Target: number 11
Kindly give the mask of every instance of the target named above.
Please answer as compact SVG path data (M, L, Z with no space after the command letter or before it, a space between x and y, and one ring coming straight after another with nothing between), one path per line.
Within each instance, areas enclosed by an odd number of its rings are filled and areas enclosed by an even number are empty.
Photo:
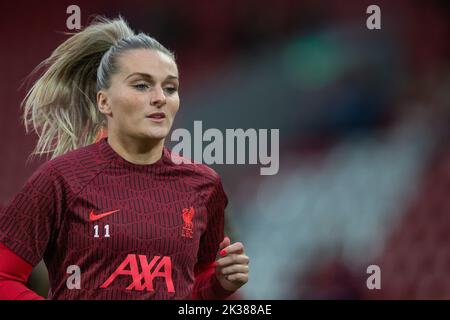
M98 225L94 225L94 238L99 238L99 229ZM109 224L108 224L104 226L105 232L105 233L104 237L108 237L108 238L110 237L109 228Z

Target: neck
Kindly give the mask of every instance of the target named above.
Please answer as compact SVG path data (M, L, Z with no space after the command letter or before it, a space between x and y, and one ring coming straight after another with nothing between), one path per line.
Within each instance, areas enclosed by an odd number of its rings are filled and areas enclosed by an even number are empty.
M147 165L152 164L156 162L161 159L162 154L164 145L164 139L155 140L149 139L145 139L139 140L135 138L127 137L119 137L115 135L108 135L108 142L112 149L123 158L129 162L136 164L143 165Z

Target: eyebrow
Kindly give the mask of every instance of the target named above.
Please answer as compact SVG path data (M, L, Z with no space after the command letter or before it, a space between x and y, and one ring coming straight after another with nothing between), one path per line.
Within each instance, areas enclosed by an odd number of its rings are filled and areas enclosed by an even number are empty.
M149 74L145 73L136 72L129 74L125 79L125 80L135 75L137 75L141 76L145 78L148 78L153 79L153 76ZM165 80L178 80L178 77L173 75L168 75Z

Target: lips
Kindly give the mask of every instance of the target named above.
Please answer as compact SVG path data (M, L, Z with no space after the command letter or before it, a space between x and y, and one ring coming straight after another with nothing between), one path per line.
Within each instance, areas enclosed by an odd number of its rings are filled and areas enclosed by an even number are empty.
M157 113L153 113L147 116L147 118L156 119L163 119L167 116L164 113L160 112L155 112Z

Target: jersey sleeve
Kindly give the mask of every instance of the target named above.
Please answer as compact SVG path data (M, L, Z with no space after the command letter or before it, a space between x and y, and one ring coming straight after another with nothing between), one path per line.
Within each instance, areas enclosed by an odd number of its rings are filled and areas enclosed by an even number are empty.
M33 267L41 260L45 253L52 238L57 232L59 223L63 208L66 206L65 186L62 178L49 165L44 164L32 175L21 189L0 213L0 243L2 243L12 251L27 262Z
M207 226L206 230L202 236L198 253L197 262L195 269L195 278L193 299L225 299L234 292L226 290L221 286L215 274L215 268L214 264L220 244L224 237L224 212L228 203L228 199L225 193L219 176L216 176L213 190L208 196L205 203L207 211Z
M0 300L42 300L43 298L31 290L25 285L32 271L32 266L14 253L1 243L0 244Z
M211 191L207 196L205 204L207 212L207 227L201 239L198 255L198 262L200 265L209 263L215 261L219 246L224 237L224 219L225 209L228 203L228 199L224 191L220 178L217 176L214 182L214 186Z

